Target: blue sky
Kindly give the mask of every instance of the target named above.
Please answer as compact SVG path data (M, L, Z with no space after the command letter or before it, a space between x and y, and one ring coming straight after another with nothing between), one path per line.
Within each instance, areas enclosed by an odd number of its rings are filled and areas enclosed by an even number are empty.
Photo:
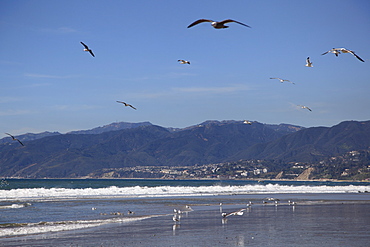
M34 1L0 1L0 133L8 132L16 135L29 132L56 131L63 133L74 130L88 129L116 122L138 122L147 121L165 127L184 127L200 123L207 120L248 120L271 124L288 123L306 127L331 126L346 120L370 120L370 88L370 1L322 0L304 1L251 1L175 1L171 0L155 1L80 1L72 0L56 1L42 0ZM200 18L218 20L233 19L253 27L249 28L231 22L228 29L216 30L206 22L187 29L189 24ZM336 58L334 54L320 55L333 47L344 47L355 51L365 62L361 62L350 54L342 54ZM80 40L85 43L95 52L95 58L84 52ZM272 77L280 77L294 81L295 85L268 79ZM135 106L137 111L119 104L115 100L125 101ZM307 55L311 57L314 67L310 68L304 66ZM191 65L178 64L177 59L189 60ZM313 110L300 109L297 105L307 105Z

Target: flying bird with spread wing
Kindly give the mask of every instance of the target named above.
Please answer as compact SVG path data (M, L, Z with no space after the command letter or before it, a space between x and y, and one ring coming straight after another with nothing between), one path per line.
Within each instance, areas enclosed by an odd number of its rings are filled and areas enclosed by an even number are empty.
M233 22L245 26L251 28L251 27L245 24L231 19L227 19L219 22L207 19L199 19L190 24L187 28L189 28L198 24L205 22L211 22L211 24L213 27L217 29L222 29L230 27L228 26L227 26L224 24Z
M307 57L306 60L306 65L304 66L309 67L313 67L313 65L311 64L314 64L310 61L310 57Z
M190 61L180 59L177 61L181 63L179 64L189 64L190 66Z
M313 110L308 107L303 105L297 105L303 109L307 109L307 110L311 111Z
M243 215L245 210L247 209L241 209L239 210L234 212L228 213L223 213L221 214L224 218L235 215Z
M84 51L88 51L94 58L95 56L92 50L90 49L89 48L85 43L81 42L80 42L84 47Z
M16 138L12 135L8 133L4 133L10 136L14 141L18 141L23 147L24 145L20 140Z
M295 83L290 81L290 80L279 78L274 78L276 77L272 78L269 79L277 79L282 83L286 81L287 82L291 82L289 83L295 84Z
M127 108L127 106L132 108L136 110L137 110L135 107L130 104L120 101L116 101L116 102L121 103L125 105Z
M347 48L334 48L330 50L321 54L322 55L324 55L328 53L332 53L336 55L338 57L339 54L344 53L349 53L356 57L359 60L363 62L365 62L364 60L357 55L354 51L346 49Z
M243 124L244 123L245 124L252 125L252 122L248 120L244 120Z

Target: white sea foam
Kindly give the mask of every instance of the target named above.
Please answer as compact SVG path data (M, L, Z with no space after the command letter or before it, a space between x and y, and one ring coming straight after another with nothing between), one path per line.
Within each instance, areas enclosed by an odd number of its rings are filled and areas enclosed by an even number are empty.
M190 186L166 186L148 187L144 186L124 187L119 187L113 186L105 188L87 188L79 189L57 188L52 188L48 189L44 188L15 189L9 190L0 190L0 200L49 200L91 198L95 198L134 197L138 198L147 197L164 197L187 196L222 195L235 194L235 195L250 194L262 194L285 193L354 193L370 191L370 186L347 185L345 186L328 186L324 185L318 186L311 186L303 185L299 186L272 184L266 184L262 185L223 186L219 185L194 187Z
M64 231L81 229L95 227L102 225L113 223L121 223L141 220L154 217L157 217L157 214L152 216L139 217L121 218L116 218L101 220L86 220L74 221L52 222L26 223L18 224L14 224L10 226L8 225L2 228L0 232L0 237L4 237L24 235L37 234Z
M21 204L16 204L6 205L2 205L1 204L0 209L9 209L14 208L14 209L26 207L32 205L29 203L25 203Z

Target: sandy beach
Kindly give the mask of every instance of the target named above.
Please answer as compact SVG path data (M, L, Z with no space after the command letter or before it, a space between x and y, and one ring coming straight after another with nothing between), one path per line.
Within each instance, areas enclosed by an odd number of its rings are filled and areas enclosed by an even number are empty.
M281 200L277 203L277 207L274 202L261 203L268 195L219 196L196 198L156 199L148 203L147 207L153 206L153 210L162 211L156 216L134 221L109 224L90 228L0 239L0 246L367 246L370 241L368 230L370 226L370 194L334 194L328 195L290 194L278 195L270 195ZM185 203L191 205L193 211L181 213L179 222L174 223L172 209L184 207ZM219 202L222 202L222 212L231 212L245 207L244 214L222 218L220 211ZM297 205L289 205L288 198L296 201ZM250 199L253 203L251 207L246 206ZM134 215L139 218L144 215ZM147 213L152 212L149 208ZM140 200L135 203L140 204Z

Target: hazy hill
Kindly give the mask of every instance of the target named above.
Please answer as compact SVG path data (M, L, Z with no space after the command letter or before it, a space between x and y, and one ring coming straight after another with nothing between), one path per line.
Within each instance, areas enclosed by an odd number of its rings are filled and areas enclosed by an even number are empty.
M276 131L263 124L257 122L250 125L244 124L240 122L223 123L225 122L210 122L201 124L196 127L183 130L175 133L165 138L149 143L141 148L129 154L129 158L132 154L136 157L144 154L147 156L154 157L158 164L165 165L185 165L204 164L224 161L234 154L251 146L257 143L264 143L278 138L288 133L285 131Z
M83 176L96 169L118 165L125 164L125 157L127 153L140 147L147 143L160 138L169 133L166 129L156 126L143 126L138 128L107 132L95 135L89 134L69 134L47 137L26 143L24 147L19 145L15 148L10 150L2 150L3 146L0 146L0 176L44 177L74 177ZM17 143L11 144L16 145Z
M127 128L115 131L108 131L97 134L67 134L47 137L28 142L23 147L14 141L0 145L0 176L56 177L70 177L83 176L97 169L105 168L144 165L189 165L223 161L237 152L257 143L262 143L276 139L288 133L287 131L275 130L263 124L255 122L251 125L244 124L240 121L226 122L211 121L205 124L174 132L167 129L149 124L134 128Z
M125 129L134 128L142 126L144 126L153 125L149 122L130 123L128 122L115 122L117 123L113 123L99 127L94 128L89 130L85 130L73 131L66 133L69 134L99 134L105 132L120 130Z
M242 151L233 157L235 159L247 159L252 158L282 160L286 162L296 161L303 162L313 162L321 160L325 157L338 155L355 150L365 150L370 148L370 121L359 122L355 121L346 121L332 127L315 127L304 129L282 137L271 142L257 145Z
M245 159L264 159L279 160L280 163L294 161L309 162L354 150L362 150L370 148L370 121L362 122L350 121L344 122L332 127L324 127L302 128L298 126L286 125L271 125L255 122L251 125L245 124L241 121L207 121L201 124L174 131L156 125L146 124L133 128L128 128L112 131L104 131L98 134L59 134L25 142L24 147L13 141L0 145L0 176L39 177L80 177L102 168L119 168L129 166L146 165L150 166L163 165L176 166L215 163Z
M62 133L56 132L52 132L44 131L46 132L38 133L28 133L20 135L15 138L17 138L22 141L30 141L42 138L49 136L59 135ZM10 137L5 137L1 139L0 140L0 144L12 142L12 138Z

